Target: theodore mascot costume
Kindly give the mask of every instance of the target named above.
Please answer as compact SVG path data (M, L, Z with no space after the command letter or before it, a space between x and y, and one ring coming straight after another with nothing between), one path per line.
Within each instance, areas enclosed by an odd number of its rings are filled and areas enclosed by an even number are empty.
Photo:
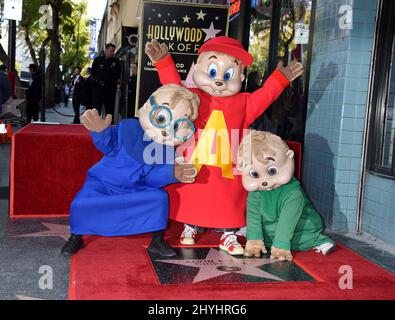
M322 234L323 228L322 219L304 193L300 184L294 176L294 153L282 139L272 133L252 130L243 140L238 153L238 168L243 174L242 182L245 189L249 192L247 204L247 242L244 255L249 256L258 256L262 253L266 253L265 246L271 248L271 259L292 260L291 250L303 251L313 249L325 255L332 251L335 247L333 240Z
M83 187L76 196L71 205L71 237L61 250L64 255L74 254L83 247L82 235L122 236L153 232L153 238L148 250L163 256L172 256L176 254L163 239L163 230L166 229L168 218L168 193L161 189L168 184L181 182L190 183L194 181L196 170L191 164L174 163L174 146L180 145L194 134L195 129L193 123L198 114L199 97L184 88L176 85L166 85L155 91L139 111L139 119L126 119L116 126L110 126L112 116L108 115L104 121L95 109L86 111L82 117L84 126L89 130L95 146L104 154L103 158L88 171L87 178Z
M170 199L170 217L185 224L180 240L181 244L190 245L195 244L195 236L201 227L219 229L224 232L219 247L232 255L243 254L243 248L238 242L234 232L245 225L245 207L247 192L243 189L240 177L234 167L239 142L242 136L242 129L247 129L257 117L261 115L294 79L303 73L303 66L294 60L286 67L279 65L262 87L253 93L240 93L244 77L244 69L253 62L252 56L244 49L238 40L222 36L207 41L201 46L192 79L198 88L189 88L200 97L199 117L195 122L197 131L194 142L194 151L187 157L187 161L194 164L199 173L194 184L172 187L168 188ZM164 45L154 40L146 44L145 51L157 69L162 84L174 83L181 84L181 80L171 56Z

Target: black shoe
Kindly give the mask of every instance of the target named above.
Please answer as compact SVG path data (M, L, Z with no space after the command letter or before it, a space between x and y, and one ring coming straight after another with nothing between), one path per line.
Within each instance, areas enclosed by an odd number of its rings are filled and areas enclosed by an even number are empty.
M69 239L62 248L61 250L61 254L65 256L71 256L78 252L78 251L84 247L84 245L82 237L79 235L74 235L72 234Z
M154 254L158 254L164 257L173 257L177 255L175 251L165 242L163 238L158 241L152 240L147 250L149 250L147 251Z

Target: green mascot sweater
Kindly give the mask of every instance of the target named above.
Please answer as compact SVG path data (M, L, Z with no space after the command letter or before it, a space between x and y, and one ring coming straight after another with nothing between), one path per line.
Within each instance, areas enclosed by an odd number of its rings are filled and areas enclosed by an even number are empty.
M270 191L257 191L249 193L247 203L247 240L263 240L266 247L275 247L287 250L305 251L327 242L334 243L331 239L322 234L323 228L323 223L320 216L304 193L298 180L294 176L287 184Z

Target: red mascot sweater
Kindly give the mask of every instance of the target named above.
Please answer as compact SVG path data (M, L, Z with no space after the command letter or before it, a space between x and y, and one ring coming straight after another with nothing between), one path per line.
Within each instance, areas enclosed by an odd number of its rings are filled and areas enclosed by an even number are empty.
M199 173L194 184L174 184L166 187L170 198L170 218L180 222L202 227L215 228L238 228L246 226L246 205L247 193L242 186L241 177L235 170L237 149L245 129L272 104L289 84L288 79L282 75L280 71L275 70L260 89L252 93L241 93L227 97L214 97L197 88L188 88L200 97L199 117L194 123L196 128L195 139L196 147L198 143L199 133L206 127L211 116L211 123L222 123L224 118L229 139L231 140L231 130L238 128L240 132L237 138L237 143L231 143L231 155L233 162L226 168L219 167L211 164L198 167ZM181 85L181 79L170 53L155 64L162 84L176 84ZM219 140L214 140L212 147L214 154L216 145L220 144Z

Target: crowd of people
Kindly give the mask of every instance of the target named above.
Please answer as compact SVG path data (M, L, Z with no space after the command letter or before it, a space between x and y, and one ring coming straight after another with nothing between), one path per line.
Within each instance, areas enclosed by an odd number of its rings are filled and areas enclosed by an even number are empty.
M82 67L76 66L71 81L65 82L63 87L56 87L57 91L56 98L58 104L62 102L67 108L71 97L74 113L73 124L80 124L80 115L84 111L80 109L84 106L86 110L96 108L101 114L104 104L104 115L110 114L114 115L115 102L117 87L119 85L121 76L121 67L119 59L115 57L116 46L110 43L105 46L105 51L103 56L98 56L93 62L91 67L87 68L86 72L87 76L82 76ZM36 64L29 65L30 79L25 96L26 100L26 125L32 121L38 121L40 106L40 102L42 98L42 81L39 68ZM3 76L0 76L0 94L1 102L6 95L3 92L5 85L3 82Z
M73 124L79 124L81 115L85 110L94 109L105 116L110 114L114 120L114 112L117 89L121 82L121 64L119 59L115 55L116 46L111 43L106 44L104 54L95 58L91 66L87 68L83 75L83 69L79 66L74 67L72 79L60 85L55 85L55 105L62 105L68 108L70 101L72 106L74 115ZM41 72L40 67L34 64L29 64L30 79L25 92L26 108L26 118L25 125L39 120L40 106L43 96L43 78ZM131 73L127 83L128 89L128 108L125 115L128 119L134 116L135 102L134 95L135 95L137 79L137 65L133 64L131 67ZM11 96L10 82L7 76L7 69L4 65L0 65L0 115L1 113L1 105L5 103Z

